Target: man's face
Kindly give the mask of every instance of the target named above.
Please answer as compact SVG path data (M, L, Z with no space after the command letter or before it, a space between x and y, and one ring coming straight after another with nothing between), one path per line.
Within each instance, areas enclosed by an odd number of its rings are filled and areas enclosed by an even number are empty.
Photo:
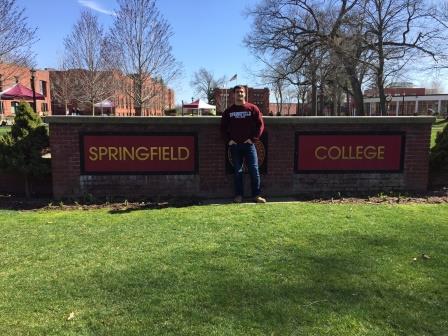
M241 102L245 101L245 97L246 97L244 88L237 88L235 91L235 100L239 102Z

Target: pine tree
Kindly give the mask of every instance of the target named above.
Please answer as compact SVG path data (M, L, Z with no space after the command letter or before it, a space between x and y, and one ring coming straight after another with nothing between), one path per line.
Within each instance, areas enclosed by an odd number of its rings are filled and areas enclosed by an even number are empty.
M33 176L35 177L44 175L50 173L50 163L48 159L43 159L42 156L49 146L49 140L48 131L41 119L26 102L21 102L16 110L15 122L10 131L0 138L0 169L7 172L17 173L22 175L24 179L25 194L28 199L30 196L29 178Z

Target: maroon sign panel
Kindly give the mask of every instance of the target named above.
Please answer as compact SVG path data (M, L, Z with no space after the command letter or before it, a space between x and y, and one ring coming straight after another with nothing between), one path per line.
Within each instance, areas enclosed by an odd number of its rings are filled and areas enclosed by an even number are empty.
M296 172L345 172L349 171L390 172L399 172L403 170L404 134L302 134L298 133L296 136L296 154L295 167Z
M83 174L195 174L197 165L196 136L191 134L135 135L111 134L83 134L81 137L81 168Z

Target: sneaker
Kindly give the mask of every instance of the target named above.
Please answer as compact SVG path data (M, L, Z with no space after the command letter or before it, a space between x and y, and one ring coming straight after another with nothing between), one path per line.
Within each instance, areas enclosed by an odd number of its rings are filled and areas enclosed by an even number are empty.
M255 204L256 203L266 203L266 199L260 196L258 196L254 197Z
M239 196L235 196L233 202L236 203L242 203L243 198L241 197L243 196L237 195Z

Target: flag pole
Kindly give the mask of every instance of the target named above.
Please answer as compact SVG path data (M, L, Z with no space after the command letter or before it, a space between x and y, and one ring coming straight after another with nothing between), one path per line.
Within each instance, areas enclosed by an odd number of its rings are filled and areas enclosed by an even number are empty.
M237 79L237 74L235 74L235 75L231 77L227 82L226 80L225 89L225 109L227 109L228 105L228 90L229 82L235 81L235 84Z
M227 94L228 90L227 88L228 86L228 82L226 82L225 89L225 111L227 108L227 100L228 98L227 96L228 92Z
M237 74L235 74L235 75L231 77L229 81L231 81L229 82L235 81L235 85L233 87L236 85L237 78Z

